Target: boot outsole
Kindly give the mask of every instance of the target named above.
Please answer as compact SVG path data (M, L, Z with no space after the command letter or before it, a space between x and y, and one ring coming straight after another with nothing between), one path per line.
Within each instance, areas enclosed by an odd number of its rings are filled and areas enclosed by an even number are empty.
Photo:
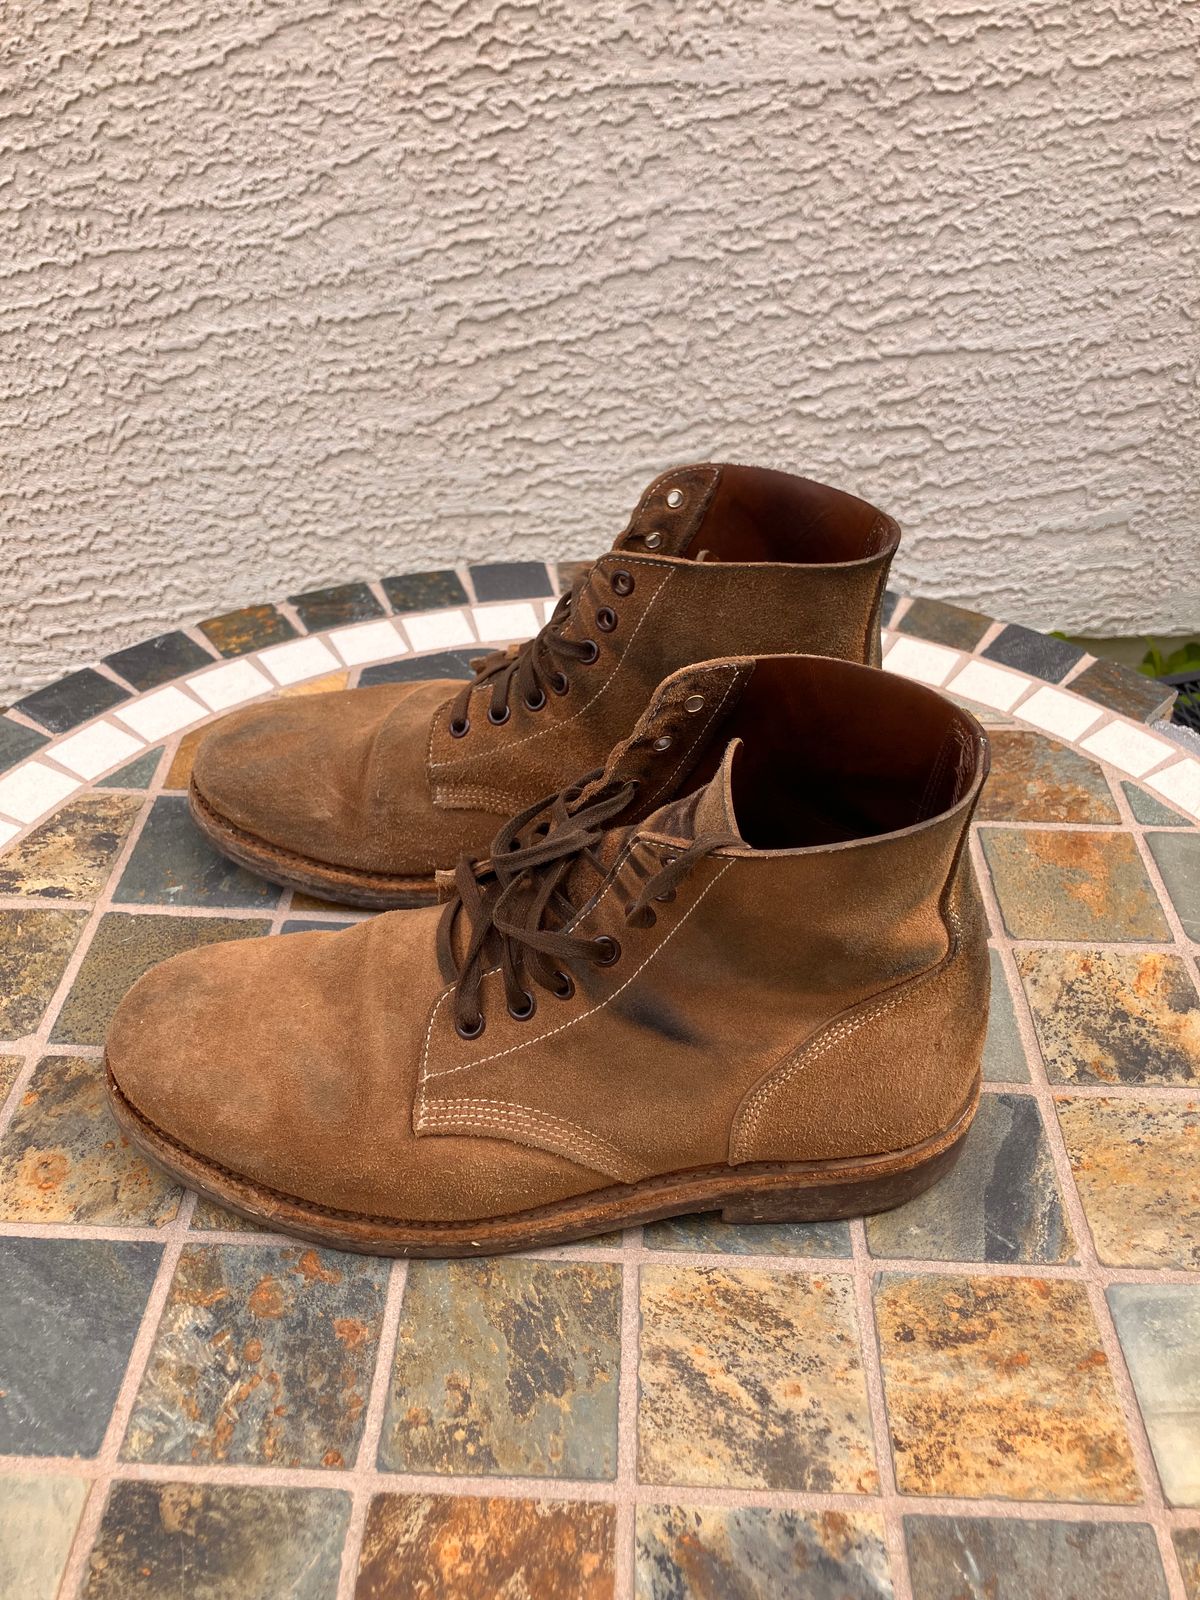
M692 1213L719 1211L726 1223L801 1223L857 1217L892 1209L918 1196L951 1170L960 1154L978 1105L980 1081L977 1075L966 1104L948 1128L926 1141L901 1151L869 1157L793 1163L761 1163L682 1171L609 1188L528 1211L467 1222L408 1222L321 1207L255 1183L196 1154L149 1121L126 1099L106 1062L106 1075L113 1112L122 1131L154 1162L187 1187L270 1230L283 1232L331 1249L408 1258L468 1257L544 1248L577 1242L612 1230Z
M410 909L435 903L437 896L435 879L366 872L320 861L272 844L228 822L207 800L192 780L187 797L192 821L204 837L227 858L276 884L334 903L370 910Z

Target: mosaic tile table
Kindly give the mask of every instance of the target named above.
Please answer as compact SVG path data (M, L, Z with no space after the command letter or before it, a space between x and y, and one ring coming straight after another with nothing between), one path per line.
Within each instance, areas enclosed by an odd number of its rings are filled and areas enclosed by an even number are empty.
M105 1025L122 991L153 962L199 942L345 924L353 915L280 892L211 856L188 827L183 796L198 729L213 715L257 697L467 669L480 646L533 632L570 572L523 564L356 583L230 614L123 651L26 697L0 717L0 1587L3 1600L270 1599L717 1597L1200 1600L1200 828L1200 762L1148 726L1164 707L1160 688L1056 640L925 600L891 602L886 666L969 698L993 726L996 767L974 843L993 929L994 999L983 1109L956 1174L921 1202L865 1224L736 1228L697 1218L516 1259L408 1265L325 1253L258 1232L171 1186L127 1149L105 1112L98 1069Z

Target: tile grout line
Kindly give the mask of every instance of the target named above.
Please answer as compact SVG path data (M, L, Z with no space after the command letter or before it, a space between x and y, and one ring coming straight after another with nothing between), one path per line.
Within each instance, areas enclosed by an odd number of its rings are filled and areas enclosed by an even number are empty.
M634 1600L636 1581L636 1513L638 1490L637 1432L638 1428L641 1258L644 1254L642 1228L626 1228L621 1239L621 1294L617 1429L617 1463L615 1479L614 1576L613 1600Z

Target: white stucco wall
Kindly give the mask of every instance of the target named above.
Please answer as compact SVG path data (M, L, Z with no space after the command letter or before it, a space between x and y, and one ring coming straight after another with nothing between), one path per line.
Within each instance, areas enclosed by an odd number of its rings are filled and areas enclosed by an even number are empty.
M588 554L610 540L643 480L666 464L709 455L798 468L877 498L903 520L902 584L1042 626L1100 631L1197 626L1200 547L1198 244L1200 233L1199 6L1186 0L831 0L645 0L7 0L0 38L0 691L28 685L178 621L329 580L473 557Z

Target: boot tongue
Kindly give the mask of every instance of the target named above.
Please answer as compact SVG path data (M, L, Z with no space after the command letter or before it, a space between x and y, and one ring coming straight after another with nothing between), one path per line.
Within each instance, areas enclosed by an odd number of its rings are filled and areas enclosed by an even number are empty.
M681 556L687 551L700 527L721 476L721 466L710 464L695 464L670 471L655 479L644 492L633 513L628 527L615 541L613 549L652 553L669 556Z
M733 769L743 742L736 738L728 741L718 770L707 783L684 796L671 801L649 816L639 826L639 831L666 837L685 846L704 836L712 835L742 842L734 810L732 791Z

